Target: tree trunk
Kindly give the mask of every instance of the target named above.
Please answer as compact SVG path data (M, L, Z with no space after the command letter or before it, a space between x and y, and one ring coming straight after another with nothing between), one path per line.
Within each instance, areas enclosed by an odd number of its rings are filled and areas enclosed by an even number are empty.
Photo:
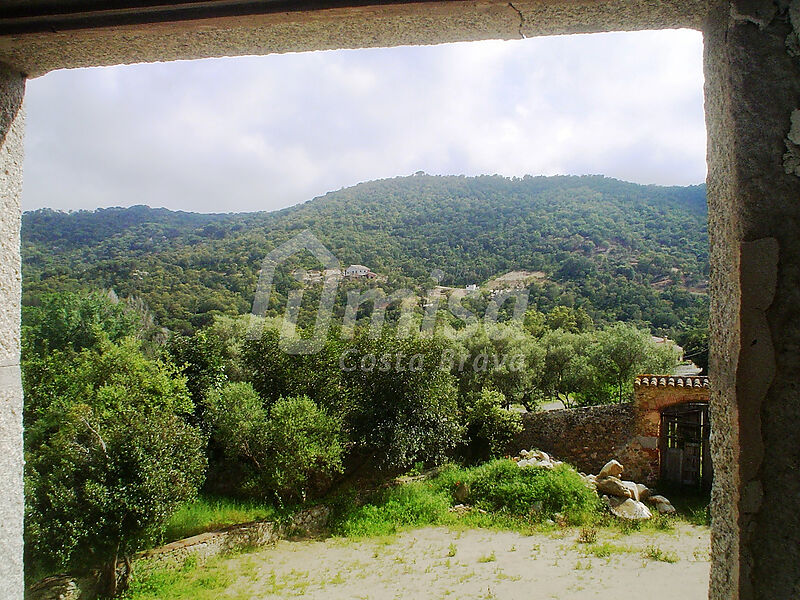
M115 552L113 559L108 562L103 569L102 582L100 588L102 596L109 598L113 598L118 595L117 576L117 570L118 560Z
M127 555L122 558L122 565L120 565L120 560L117 551L112 559L108 562L103 571L102 582L100 588L103 596L109 598L113 598L117 597L126 591L129 587L132 570L132 564L130 559Z

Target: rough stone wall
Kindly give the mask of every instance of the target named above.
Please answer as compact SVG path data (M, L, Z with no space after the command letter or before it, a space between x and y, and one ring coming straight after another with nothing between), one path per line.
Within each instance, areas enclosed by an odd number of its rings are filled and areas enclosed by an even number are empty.
M270 14L191 20L81 30L49 31L45 33L0 37L0 59L34 78L53 69L224 56L253 55L314 50L419 45L490 39L516 39L542 35L671 28L701 28L708 0L520 0L510 3L506 0L473 0L469 2L394 2L383 4L376 0L375 5L331 8L323 10L283 10Z
M624 477L652 485L660 478L659 438L661 410L668 406L693 402L709 402L709 389L706 377L676 377L647 375L637 377L635 387L635 398L633 403L551 411L523 414L523 428L510 450L515 454L522 449L541 449L575 466L582 472L597 474L604 464L612 458L620 461L625 467ZM684 385L685 380L697 383L697 387Z
M136 563L146 563L150 566L165 566L180 567L189 556L195 556L200 564L215 556L243 547L252 546L263 546L273 542L281 537L281 528L272 522L255 522L232 526L219 531L205 533L171 543L156 549L144 552L137 556Z
M779 599L800 598L800 425L800 314L800 184L793 152L798 135L791 117L800 106L800 65L799 54L800 6L797 0L716 2L704 28L708 146L709 233L711 248L711 329L710 375L714 383L711 400L712 452L715 474L712 496L712 568L710 592L711 598L762 598Z
M524 449L539 449L571 464L585 473L597 473L608 460L615 457L634 435L635 405L631 403L611 405L523 414L523 428L516 438L511 449L515 454ZM626 465L626 477L628 473L628 465Z
M283 18L250 18L80 32L56 32L25 38L0 39L0 59L21 72L39 75L51 69L142 61L345 47L383 46L563 33L689 26L703 28L705 42L709 225L711 249L711 337L710 372L715 384L711 395L712 449L714 468L711 599L800 598L800 403L797 398L800 381L800 199L798 110L800 106L800 6L797 0L543 1L529 0L517 2L429 2L394 7L309 11ZM18 266L18 188L21 159L21 120L16 116L10 129L0 117L0 132L3 138L0 197L4 203L0 224L2 264L0 304L12 320L0 324L0 340L10 340L11 357L2 372L0 423L0 473L3 478L0 508L0 597L17 598L21 576L21 449L18 424L19 394L16 348L19 289L13 272ZM0 99L21 96L23 82L14 74L0 75ZM13 102L2 102L4 114L17 114Z
M22 180L24 117L22 109L25 81L22 76L0 65L0 598L21 598L23 593L23 455L22 432L22 393L20 371L20 315L21 297L20 244L20 200Z
M270 521L259 521L229 526L220 530L201 534L173 542L164 546L138 554L135 561L161 566L180 567L189 555L195 555L201 564L210 558L237 549L250 546L265 546L288 535L318 534L326 528L331 511L325 506L320 505L311 507L294 514L286 525Z

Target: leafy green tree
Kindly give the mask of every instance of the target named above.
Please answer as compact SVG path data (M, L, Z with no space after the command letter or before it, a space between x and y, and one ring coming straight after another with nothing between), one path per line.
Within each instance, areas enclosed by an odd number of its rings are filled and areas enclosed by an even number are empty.
M508 403L523 403L531 406L533 379L543 366L544 352L537 340L523 329L514 324L486 324L478 323L465 328L452 335L456 353L452 361L451 371L458 381L460 398L464 399L471 395L480 394L485 387L501 392Z
M104 592L112 597L125 590L130 574L130 557L137 550L158 539L168 518L181 504L194 498L205 469L204 439L197 428L186 422L193 409L184 380L165 364L145 358L139 342L128 338L116 345L106 342L94 350L84 350L72 360L62 354L62 366L51 378L59 381L60 394L41 406L34 422L26 421L26 551L32 561L54 568L102 567ZM27 379L27 385L35 387L37 382Z
M323 490L333 475L342 471L342 459L344 452L344 438L339 420L333 417L307 397L281 398L266 409L257 393L249 383L229 383L220 390L211 391L207 399L215 440L223 449L230 460L243 463L247 475L243 485L245 492L265 497L273 496L279 501L305 499L308 495Z
M535 387L545 398L561 401L567 409L576 404L576 398L579 394L584 393L595 385L593 371L587 356L587 351L592 339L590 335L571 333L559 329L546 333L541 340L544 351L543 365Z
M39 306L26 306L23 310L23 352L26 356L41 355L54 351L66 351L79 352L84 349L94 347L105 339L117 341L126 336L135 335L139 322L138 315L134 312L126 309L126 305L116 301L109 295L100 292L82 293L63 292L41 296Z
M544 334L547 328L545 322L547 317L541 312L534 308L529 308L526 312L523 319L523 327L528 334L538 337Z
M522 429L521 416L517 413L511 412L505 408L506 400L502 393L489 389L483 389L480 393L473 396L466 406L465 413L466 431L465 440L470 458L483 460L503 455L516 434Z
M677 336L677 342L683 347L684 353L684 358L693 362L700 368L702 374L708 374L709 346L709 334L707 326L700 328L694 328Z
M340 356L343 351L344 343L338 336L338 331L333 330L320 352L314 354L289 354L281 347L279 326L274 322L267 322L262 330L259 338L246 340L243 344L242 359L245 377L253 386L268 407L282 397L308 396L321 406L338 413L345 410L345 393L342 386L342 378L340 366Z
M224 362L224 372L226 380L232 382L243 381L247 379L247 369L243 362L243 352L251 328L256 328L263 324L262 320L252 315L245 315L233 317L225 315L216 316L214 321L207 329L208 335L217 339L221 345Z
M632 393L632 383L636 374L653 370L668 372L677 364L677 353L669 348L659 349L652 340L650 334L630 325L619 323L606 328L597 334L597 342L592 351L592 362L601 380L614 387L617 402L621 402Z
M209 392L219 389L227 380L225 371L224 348L221 340L212 334L211 330L203 329L190 336L175 336L168 341L167 350L172 361L186 378L189 392L195 405L196 417L199 422L203 422L202 410L204 405L203 400Z
M347 422L352 438L359 450L368 454L376 466L391 469L405 469L418 462L437 464L443 461L461 440L463 432L458 417L457 390L453 376L441 365L448 345L444 340L415 337L400 339L387 335L375 340L364 334L359 334L341 354L342 380L348 401Z
M553 330L560 329L572 333L577 333L589 331L594 329L594 324L592 319L584 309L561 306L556 306L547 314L546 319L547 327Z

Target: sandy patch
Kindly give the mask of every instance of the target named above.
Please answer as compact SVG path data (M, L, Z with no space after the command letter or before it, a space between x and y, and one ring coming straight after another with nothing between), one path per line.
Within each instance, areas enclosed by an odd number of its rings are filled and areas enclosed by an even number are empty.
M577 543L578 530L570 529L552 534L521 535L517 533L480 530L452 531L445 528L425 528L384 538L355 541L334 538L320 541L280 541L275 546L231 559L229 568L249 574L244 578L238 577L230 595L255 599L296 598L328 600L382 599L496 598L504 600L529 599L617 599L625 597L641 597L650 600L699 600L706 597L709 573L709 529L682 525L672 533L637 533L623 536L600 530L595 552L603 555L602 544L611 552L608 556L595 556L586 544ZM675 562L669 563L646 557L648 547L652 556L656 548Z

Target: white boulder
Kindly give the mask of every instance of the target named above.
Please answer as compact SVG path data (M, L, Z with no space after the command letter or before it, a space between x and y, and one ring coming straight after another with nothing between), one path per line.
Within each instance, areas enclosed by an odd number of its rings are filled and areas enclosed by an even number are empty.
M611 476L618 477L622 473L624 469L623 465L616 460L613 459L608 462L603 467L598 475L598 478Z
M653 515L650 511L643 503L630 498L625 499L610 497L606 500L612 513L619 518L638 521L650 519Z

